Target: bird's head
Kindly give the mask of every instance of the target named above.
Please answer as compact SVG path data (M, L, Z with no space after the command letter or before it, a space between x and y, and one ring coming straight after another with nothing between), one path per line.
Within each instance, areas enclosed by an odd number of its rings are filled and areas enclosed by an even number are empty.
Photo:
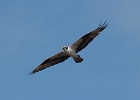
M69 48L67 46L63 46L62 49L65 50Z

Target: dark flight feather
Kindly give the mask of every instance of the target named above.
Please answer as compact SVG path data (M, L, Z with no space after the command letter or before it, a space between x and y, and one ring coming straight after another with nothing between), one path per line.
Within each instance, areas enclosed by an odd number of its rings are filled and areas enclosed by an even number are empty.
M71 46L71 47L76 49L76 53L77 53L86 47L96 36L98 36L99 33L105 29L108 25L108 23L104 22L106 23L101 24L103 23L100 24L98 28L93 31L90 32L83 36Z
M63 52L61 52L47 59L43 62L35 69L29 74L33 74L44 69L49 68L47 67L53 66L66 60L70 57L70 56Z

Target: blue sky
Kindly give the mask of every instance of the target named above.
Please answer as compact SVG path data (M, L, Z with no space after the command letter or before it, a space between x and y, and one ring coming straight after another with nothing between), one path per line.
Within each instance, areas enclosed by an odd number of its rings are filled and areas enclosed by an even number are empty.
M3 100L48 100L140 100L140 31L139 33L140 25L140 13L139 9L140 1L138 0L68 0L70 1L62 0L1 0L0 3L0 70L0 99ZM105 21L109 22L109 26L97 37L84 50L79 53L84 59L83 63L75 64L71 58L62 63L32 75L27 74L35 68L47 58L61 51L64 45L69 46L82 36L98 27L101 22L105 22Z

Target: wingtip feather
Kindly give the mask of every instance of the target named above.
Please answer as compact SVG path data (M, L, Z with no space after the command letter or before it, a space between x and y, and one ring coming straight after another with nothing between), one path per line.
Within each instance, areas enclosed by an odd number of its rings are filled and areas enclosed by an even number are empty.
M108 24L106 20L102 25L102 21L98 27L99 28L105 28L109 25Z
M32 71L27 74L31 75L35 73L34 69L33 71Z

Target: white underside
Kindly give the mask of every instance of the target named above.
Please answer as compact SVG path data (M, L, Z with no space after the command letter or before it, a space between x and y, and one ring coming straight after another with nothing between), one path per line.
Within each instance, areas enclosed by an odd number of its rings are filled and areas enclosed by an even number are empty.
M73 57L77 57L77 54L76 53L72 48L68 47L69 48L65 51L63 51L69 55L69 56Z

